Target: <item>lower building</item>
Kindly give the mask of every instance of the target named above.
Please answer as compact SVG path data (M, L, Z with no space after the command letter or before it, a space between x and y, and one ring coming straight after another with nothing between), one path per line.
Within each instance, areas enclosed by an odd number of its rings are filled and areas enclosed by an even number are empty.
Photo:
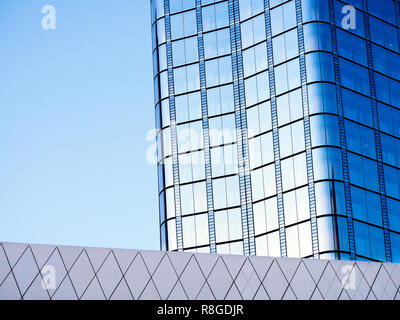
M20 243L0 243L0 300L11 299L36 299L69 300L73 299L148 300L255 300L307 300L311 299L326 300L351 299L355 300L374 299L400 299L400 264L388 263L271 257L154 251L24 244Z

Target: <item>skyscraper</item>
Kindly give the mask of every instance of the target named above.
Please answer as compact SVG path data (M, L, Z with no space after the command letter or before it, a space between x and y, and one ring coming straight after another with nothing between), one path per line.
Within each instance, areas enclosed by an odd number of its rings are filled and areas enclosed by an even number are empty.
M336 0L152 0L152 19L156 125L157 129L161 249L219 253L400 262L400 65L399 46L400 4L398 0L355 0L343 2Z

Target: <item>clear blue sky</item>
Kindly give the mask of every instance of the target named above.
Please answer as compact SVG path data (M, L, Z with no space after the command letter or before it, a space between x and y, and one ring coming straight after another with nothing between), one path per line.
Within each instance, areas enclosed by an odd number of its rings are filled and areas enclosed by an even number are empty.
M131 248L159 249L159 240L156 167L147 163L145 153L151 142L146 141L146 133L154 127L150 11L149 0L0 0L0 241L6 241ZM45 30L41 28L42 7L48 4L56 8L56 30Z

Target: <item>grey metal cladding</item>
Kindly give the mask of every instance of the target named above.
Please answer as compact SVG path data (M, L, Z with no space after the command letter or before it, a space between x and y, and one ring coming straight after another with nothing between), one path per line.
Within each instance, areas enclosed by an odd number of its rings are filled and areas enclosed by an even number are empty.
M327 260L225 255L118 249L37 245L10 243L0 243L0 299L60 299L69 300L74 299L163 300L211 300L215 299L226 300L281 300L285 299L312 300L326 300L349 299L355 300L378 299L387 300L400 299L400 264Z

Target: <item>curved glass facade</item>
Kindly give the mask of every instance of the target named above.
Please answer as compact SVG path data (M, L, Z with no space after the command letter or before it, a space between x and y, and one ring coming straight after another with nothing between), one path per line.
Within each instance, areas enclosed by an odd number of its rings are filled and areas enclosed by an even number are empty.
M356 0L344 2L336 0L152 0L152 21L155 103L158 150L161 249L169 250L258 255L389 261L400 262L400 64L399 45L400 5L397 0ZM350 17L355 28L347 28Z

